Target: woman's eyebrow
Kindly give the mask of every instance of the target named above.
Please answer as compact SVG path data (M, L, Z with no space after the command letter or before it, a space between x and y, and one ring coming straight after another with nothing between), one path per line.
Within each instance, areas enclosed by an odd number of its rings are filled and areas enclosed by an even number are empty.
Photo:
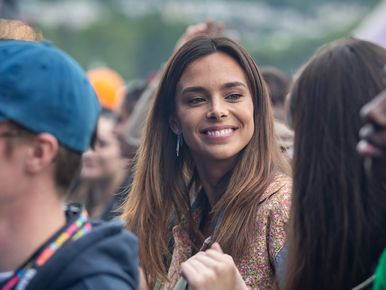
M185 88L184 87L181 91L181 94L192 93L207 93L208 91L207 89L201 86L190 86ZM246 88L247 86L243 82L236 81L232 82L228 82L220 86L222 90L227 89L228 89L236 87L242 87Z
M192 93L190 92L198 93L196 92L206 93L207 91L204 87L198 86L192 86L184 88L183 88L181 92L181 94Z
M226 83L221 86L222 89L227 89L237 87L246 87L244 88L248 87L243 82L235 81L234 82L230 82Z

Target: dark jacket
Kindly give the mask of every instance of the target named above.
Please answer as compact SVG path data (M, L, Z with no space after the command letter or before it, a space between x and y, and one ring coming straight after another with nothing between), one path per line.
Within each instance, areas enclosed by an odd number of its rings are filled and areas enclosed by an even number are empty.
M26 289L31 290L120 290L125 290L138 289L138 247L136 238L131 234L124 230L121 222L113 222L107 223L97 222L93 222L93 230L88 234L78 240L72 242L67 244L57 251L53 257L48 261L33 279Z

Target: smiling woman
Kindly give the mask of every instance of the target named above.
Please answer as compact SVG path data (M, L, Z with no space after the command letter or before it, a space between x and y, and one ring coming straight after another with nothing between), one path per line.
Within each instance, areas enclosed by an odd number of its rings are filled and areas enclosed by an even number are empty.
M139 235L141 264L148 285L152 288L156 285L161 288L172 289L180 276L181 264L191 257L202 257L197 253L215 241L235 260L235 271L239 271L247 286L253 289L270 289L275 283L275 272L280 263L280 252L285 242L285 226L288 219L290 203L288 165L275 141L273 130L273 120L268 93L256 64L245 50L230 39L201 36L186 43L174 54L167 65L147 121L144 138L137 155L134 180L125 206L124 217L129 227ZM211 271L212 260L204 260L196 264L197 273L205 275ZM195 278L185 275L191 288L195 290ZM221 253L220 257L230 257Z

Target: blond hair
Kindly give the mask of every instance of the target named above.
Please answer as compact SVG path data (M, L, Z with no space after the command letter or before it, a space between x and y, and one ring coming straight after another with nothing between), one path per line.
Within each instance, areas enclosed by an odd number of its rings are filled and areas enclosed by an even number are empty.
M27 41L39 41L43 40L42 34L27 24L21 21L17 20L4 19L0 19L0 39L22 40Z

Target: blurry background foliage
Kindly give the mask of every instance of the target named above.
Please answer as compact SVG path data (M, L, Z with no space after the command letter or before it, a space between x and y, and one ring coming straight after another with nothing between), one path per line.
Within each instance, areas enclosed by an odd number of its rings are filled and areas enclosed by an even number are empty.
M150 13L141 17L127 18L116 12L111 12L102 20L97 22L86 28L79 30L67 27L52 28L46 27L38 27L45 37L66 51L80 62L85 68L89 68L100 65L106 65L116 70L126 78L146 77L154 71L158 69L162 63L166 61L173 49L175 43L178 38L184 31L186 24L182 23L170 23L161 18L160 13Z
M263 1L249 0L219 0L213 1L193 0L189 1L179 0L170 1L164 0L65 0L19 0L18 5L19 18L29 22L41 31L45 37L66 51L80 62L86 69L100 65L106 65L118 71L127 79L147 76L158 69L169 57L177 40L185 30L187 26L210 18L214 21L224 21L226 28L226 32L242 43L252 55L259 65L274 65L291 74L322 44L338 38L348 36L379 2L378 0L267 0Z

